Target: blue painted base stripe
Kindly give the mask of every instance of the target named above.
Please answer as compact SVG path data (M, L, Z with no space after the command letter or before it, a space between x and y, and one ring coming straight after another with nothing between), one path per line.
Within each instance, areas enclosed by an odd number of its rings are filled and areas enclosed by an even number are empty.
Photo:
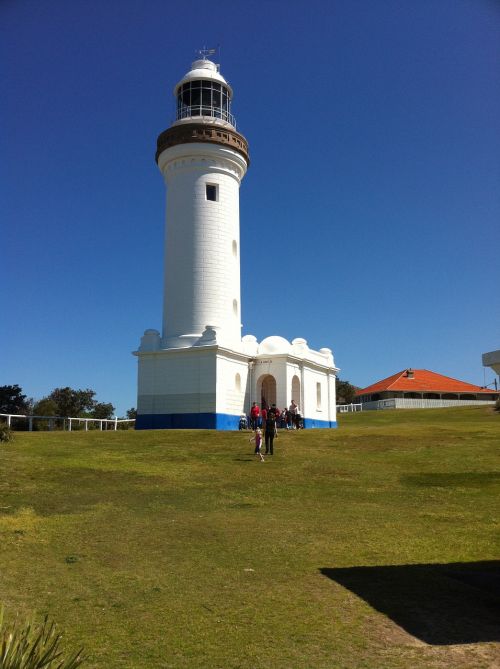
M228 430L238 430L239 424L240 416L218 413L188 413L184 414L142 414L137 416L135 426L135 430L150 429L205 429Z
M337 428L337 421L329 421L316 419L304 418L303 420L304 424L304 428L308 429L313 428Z
M234 415L218 413L188 413L184 414L142 414L137 416L135 426L135 430L154 429L204 429L227 430L238 430L240 417ZM337 428L337 422L304 418L304 428Z

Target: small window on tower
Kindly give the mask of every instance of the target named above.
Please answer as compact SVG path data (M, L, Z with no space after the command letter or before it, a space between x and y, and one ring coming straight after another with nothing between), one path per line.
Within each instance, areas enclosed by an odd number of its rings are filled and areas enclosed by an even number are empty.
M216 185L208 184L206 184L206 199L212 201L217 201L218 199L218 190Z

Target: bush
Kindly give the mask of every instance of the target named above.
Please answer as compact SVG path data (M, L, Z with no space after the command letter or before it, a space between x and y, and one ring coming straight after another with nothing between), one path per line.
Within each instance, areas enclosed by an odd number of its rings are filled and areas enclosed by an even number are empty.
M65 660L60 649L62 634L58 632L54 623L49 621L46 615L42 624L35 623L33 619L22 625L15 623L8 628L3 623L3 607L0 611L0 669L76 669L85 659L82 655L83 648L72 655L69 659Z
M500 397L496 400L495 407L496 411L499 411L500 413Z
M8 427L6 423L1 423L0 426L0 442L7 442L13 440L13 432L10 427Z

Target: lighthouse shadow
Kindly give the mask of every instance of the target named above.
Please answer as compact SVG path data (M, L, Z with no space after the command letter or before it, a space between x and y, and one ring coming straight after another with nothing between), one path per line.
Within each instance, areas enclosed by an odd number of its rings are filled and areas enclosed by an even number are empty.
M320 572L364 600L376 610L386 615L410 634L426 643L436 645L463 644L500 641L500 628L498 624L500 609L500 560L468 563L400 565L388 566L338 568L321 568Z

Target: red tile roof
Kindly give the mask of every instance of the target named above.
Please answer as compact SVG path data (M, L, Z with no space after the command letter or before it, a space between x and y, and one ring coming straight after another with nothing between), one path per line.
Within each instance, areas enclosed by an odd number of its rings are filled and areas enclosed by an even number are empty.
M471 393L495 393L496 391L482 388L473 384L461 381L430 371L421 369L409 370L406 369L365 388L357 391L356 396L386 391L422 392ZM408 371L413 372L413 378L409 378Z

